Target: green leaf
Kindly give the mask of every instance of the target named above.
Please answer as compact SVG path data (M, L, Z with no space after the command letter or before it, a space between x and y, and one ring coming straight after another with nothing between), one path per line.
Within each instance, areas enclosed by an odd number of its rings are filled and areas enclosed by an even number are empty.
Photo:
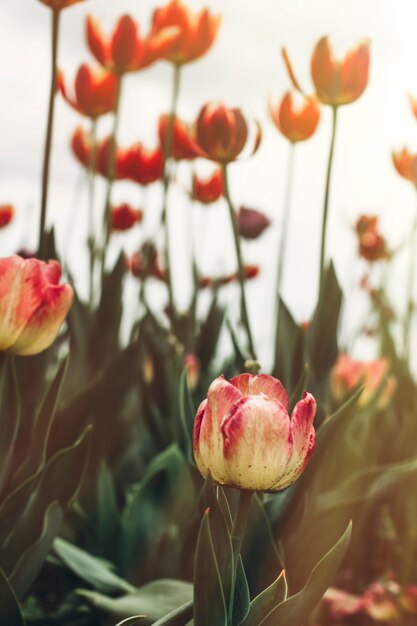
M0 380L0 457L1 461L0 468L0 494L9 476L10 467L20 423L21 415L20 399L13 358L15 357L8 355L3 355L3 361L1 365Z
M193 601L189 601L163 618L154 623L153 626L183 626L188 622L189 618L193 616Z
M200 626L227 626L228 622L227 601L225 597L222 581L222 575L218 559L225 556L217 551L214 544L210 522L210 509L207 509L201 523L196 549L194 583L194 622ZM227 555L231 561L231 566L233 569L233 560L230 556L232 548L230 543L230 553Z
M179 409L182 432L184 443L184 448L188 459L191 464L194 464L193 446L192 439L193 426L195 413L193 410L191 397L187 382L187 368L183 368L180 379L179 386Z
M218 306L216 297L214 297L208 314L201 326L196 349L196 353L198 357L202 371L205 371L209 365L215 353L225 316L225 310Z
M161 579L147 584L137 589L133 593L117 598L112 598L92 591L80 590L76 593L84 598L97 609L107 612L121 619L137 615L145 615L142 626L147 626L168 615L179 608L192 601L193 590L191 583L170 579Z
M25 622L22 615L17 598L4 573L0 567L0 623L6 626L25 626Z
M142 621L144 616L140 615L139 615L128 618L127 618L116 624L116 626L134 626L140 622L143 623Z
M124 592L132 593L135 589L132 585L109 570L102 560L73 545L58 537L53 544L54 551L65 565L74 573L86 582L90 584L98 590L104 593Z
M344 533L338 541L318 563L313 569L304 587L296 594L290 597L266 614L261 621L258 621L256 626L290 626L299 626L307 621L312 611L330 585L341 563L349 545L351 536L351 522Z
M298 383L303 375L305 367L304 348L304 342L305 334L300 325L295 322L285 303L280 299L279 306L277 328L275 342L275 361L273 371L273 375L279 379L283 384L289 396L293 395Z
M99 470L97 490L97 505L96 522L99 541L100 555L115 562L119 547L118 543L121 524L120 519L121 515L118 507L117 498L113 477L106 463L102 462Z
M285 575L285 571L283 570L275 581L255 598L250 604L250 609L247 618L242 622L242 626L259 626L264 618L276 607L287 599L288 586Z

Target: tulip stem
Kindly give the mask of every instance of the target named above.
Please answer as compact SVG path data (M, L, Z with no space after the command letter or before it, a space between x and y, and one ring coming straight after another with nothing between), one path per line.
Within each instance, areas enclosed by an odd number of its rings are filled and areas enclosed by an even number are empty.
M238 268L238 273L241 297L241 317L246 330L248 344L250 355L253 360L256 360L256 356L250 325L246 299L244 281L244 271L239 232L236 215L231 201L228 178L227 167L224 163L222 170L224 185L224 195L228 206L230 219L233 231Z
M245 533L251 501L253 493L251 491L241 490L240 492L238 505L233 525L231 537L233 554L233 564L232 581L230 602L229 609L229 617L228 624L232 624L237 575L243 538Z
M411 323L414 309L413 294L415 271L415 248L417 229L417 210L416 210L412 227L410 242L410 252L409 265L407 289L408 297L404 326L404 357L407 362L409 360L410 350L410 335Z
M101 282L103 283L105 268L107 250L111 232L111 197L113 184L116 174L117 135L120 118L120 107L122 83L122 76L118 76L113 122L113 128L110 141L107 168L107 186L103 219L104 240L101 255Z
M171 105L163 148L164 157L163 176L163 203L161 217L161 222L164 226L165 234L165 256L167 271L167 281L170 313L173 315L175 310L170 249L169 231L168 214L167 216L168 206L168 198L170 183L170 174L169 163L174 141L174 126L177 108L180 89L181 69L180 65L174 64L173 83Z
M337 115L338 107L333 105L332 110L332 130L326 177L325 193L324 202L322 222L321 239L320 265L319 276L319 297L322 291L325 266L326 237L327 231L327 225L331 178L335 144L337 121Z
M94 186L95 178L96 156L96 136L97 120L92 118L91 129L91 149L88 167L88 237L87 242L89 253L89 302L91 307L93 305L94 291L94 273L96 249L94 222Z
M38 246L38 256L42 259L47 255L46 244L46 234L45 230L46 224L48 195L50 164L55 105L55 98L57 86L57 60L59 33L60 15L61 11L58 9L52 9L52 43L51 66L51 77L48 112L47 125L45 141L42 176L41 212L40 216Z

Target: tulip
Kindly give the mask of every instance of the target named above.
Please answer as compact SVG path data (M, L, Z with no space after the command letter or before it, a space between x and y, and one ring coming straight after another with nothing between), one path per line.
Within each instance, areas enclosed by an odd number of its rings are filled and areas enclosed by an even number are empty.
M55 11L58 11L69 7L77 3L84 1L85 0L40 0L40 2L41 2L49 7Z
M44 262L33 258L25 260L17 255L0 259L0 350L11 352L18 355L32 355L41 352L50 346L55 339L69 311L73 298L73 290L69 284L59 284L61 269L59 263L55 261Z
M395 167L397 171L402 177L411 182L417 187L417 154L411 154L406 147L400 152L394 152L392 155L393 162Z
M0 228L3 228L7 226L12 220L14 216L14 207L10 204L3 204L1 205L0 206Z
M143 214L141 210L135 209L128 204L124 203L118 206L113 207L111 212L112 228L113 231L124 231L128 230L138 223L142 220Z
M359 254L360 256L370 262L388 259L391 255L389 251L384 237L378 232L378 217L374 215L363 215L358 218L355 227L355 229L358 236Z
M289 486L300 476L310 458L315 446L315 433L313 422L316 410L316 402L311 394L304 392L303 399L296 405L290 419L288 412L288 397L281 383L271 376L243 374L228 381L222 376L216 379L210 386L207 399L202 402L196 415L193 440L195 457L198 468L204 477L210 475L216 483L228 485L244 490L255 491L279 491Z
M190 390L193 391L195 390L199 381L200 375L200 364L198 359L196 355L191 352L189 352L184 355L184 366L186 370L187 384Z
M346 54L345 58L341 61L335 60L333 54L328 37L323 37L316 45L312 56L311 67L311 73L318 99L325 104L335 107L352 103L360 97L366 88L368 81L369 66L370 58L368 41L362 42Z
M110 37L106 38L101 29L99 22L91 16L86 17L86 36L88 45L93 55L101 65L119 75L145 68L161 58L171 49L179 34L178 28L163 28L157 33L152 33L144 39L139 32L139 24L128 15L123 15L118 21Z
M236 159L240 154L247 143L248 135L248 127L244 117L239 109L230 109L221 104L207 104L201 110L197 120L196 129L196 137L197 143L206 158L213 160L224 165ZM260 126L257 126L257 132L253 149L253 153L258 149L261 138Z
M380 389L385 378L386 380L385 385L382 390L378 402L378 408L382 409L386 407L391 399L396 387L396 379L393 375L388 376L389 366L389 361L386 359L381 359L370 361L355 360L345 354L340 354L331 372L331 388L334 398L340 401L344 400L349 392L353 391L357 387L362 384L365 385L358 404L364 408L374 397L376 392Z
M163 154L160 147L152 150L146 149L140 142L123 151L116 155L116 168L120 173L120 178L131 180L142 185L147 185L161 179L163 174Z
M409 98L411 109L413 114L416 119L417 117L417 98L415 98L410 95Z
M244 207L241 207L237 215L237 221L239 233L244 239L257 239L271 223L268 217L256 210Z
M320 111L315 99L311 97L304 97L300 106L295 106L293 94L291 92L287 92L282 99L278 107L270 103L269 109L272 120L277 128L291 143L295 143L309 139L314 133L317 127L320 117Z
M196 142L192 128L177 117L174 117L172 128L172 138L171 147L168 155L176 160L192 160L203 155L203 154ZM161 145L166 151L167 139L167 135L169 124L169 115L162 115L159 119L158 132Z
M58 87L66 101L76 110L80 113L93 119L110 112L114 110L116 104L118 85L118 78L111 73L101 70L95 70L86 64L82 64L78 71L75 80L75 92L74 96L69 95L66 88L64 76L61 71L58 76Z
M223 183L222 171L218 169L213 172L213 174L206 179L202 179L195 175L193 176L192 189L192 198L198 202L205 204L214 203L222 197L224 192Z
M179 32L179 36L170 48L168 48L164 56L169 61L178 66L194 61L204 55L212 45L216 37L220 23L220 16L215 16L205 9L198 13L194 13L179 0L171 0L166 6L155 10L153 15L152 24L151 35L156 35L165 29L171 27L176 27Z
M153 243L147 240L142 246L140 250L134 253L128 261L128 266L133 276L142 280L152 277L164 281L165 279L165 274L159 264L157 251Z
M91 147L91 138L89 134L82 127L78 127L74 132L71 138L71 142L70 143L72 151L77 160L85 167L88 167L90 161Z

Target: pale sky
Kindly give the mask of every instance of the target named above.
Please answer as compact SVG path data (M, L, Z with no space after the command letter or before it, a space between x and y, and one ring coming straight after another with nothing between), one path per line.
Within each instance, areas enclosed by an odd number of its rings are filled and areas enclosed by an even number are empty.
M266 106L269 93L279 97L290 85L278 50L285 44L304 88L311 89L309 70L311 52L317 40L327 33L335 44L336 56L366 37L371 40L371 66L369 87L358 101L340 111L330 206L329 254L334 257L340 279L349 294L348 318L353 319L363 312L360 297L353 307L355 287L363 267L356 259L356 245L350 227L360 213L378 213L381 217L381 228L392 248L406 239L417 202L412 186L399 178L391 164L391 150L406 146L417 152L417 121L411 116L406 93L417 93L417 39L415 35L417 4L416 0L209 0L205 2L187 0L191 9L206 6L224 15L218 39L207 56L184 69L179 107L180 116L192 120L204 102L220 99L259 119L264 129L264 140L256 157L231 167L231 185L234 202L263 210L272 218L274 227L256 243L245 245L245 259L261 265L263 276L248 287L248 295L256 340L261 355L267 355L271 333L277 244L284 190L288 145L268 120ZM0 75L2 90L0 125L0 159L1 185L0 202L13 202L19 214L15 225L0 235L0 244L5 255L20 246L36 243L42 155L49 84L50 11L37 0L3 0L0 7L1 42ZM330 111L324 107L317 135L297 149L295 183L283 295L298 321L310 318L316 297L321 216L330 129ZM86 221L85 194L75 189L82 179L79 167L69 152L68 143L73 128L84 121L59 98L56 113L49 219L56 224L59 243L68 247L69 256L78 257ZM128 77L123 97L120 140L122 144L143 140L153 146L157 116L169 106L171 66L161 62L144 72ZM59 65L72 78L77 67L84 61L93 61L83 40L84 18L88 12L102 19L104 28L109 31L117 17L126 11L139 20L146 33L151 12L161 2L132 0L89 0L63 12ZM196 244L204 273L234 270L234 254L226 208L221 204L208 209L194 210L194 230L200 234ZM185 307L188 294L185 276L190 233L190 208L181 188L173 194L170 212L178 282L176 292L179 305ZM146 194L150 205L145 224L125 239L130 249L155 227L161 194L157 185ZM143 196L137 186L125 182L115 187L114 200L143 202ZM400 307L403 296L405 256L397 261L392 290ZM107 132L111 118L102 120L100 134ZM186 167L181 167L179 178L186 182L188 175ZM73 224L73 236L69 238L68 224ZM97 218L103 205L98 197ZM348 336L352 322L344 329ZM234 292L225 296L234 301Z

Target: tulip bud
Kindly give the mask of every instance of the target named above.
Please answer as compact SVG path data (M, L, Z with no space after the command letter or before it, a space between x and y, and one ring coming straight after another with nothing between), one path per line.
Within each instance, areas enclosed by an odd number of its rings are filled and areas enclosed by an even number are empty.
M305 392L301 401L297 403L290 418L288 414L288 397L281 383L271 376L243 374L228 382L221 376L210 385L207 399L201 403L196 416L194 428L194 452L197 465L203 476L211 475L215 482L250 491L278 491L287 487L299 477L311 457L315 444L315 433L313 422L316 410L316 403L312 395Z
M3 228L9 224L12 220L14 216L14 207L10 204L3 204L1 205L0 206L0 228Z
M307 140L313 135L317 127L320 117L320 111L315 99L310 97L303 97L302 102L300 106L295 106L293 92L287 92L282 99L279 105L275 106L270 102L269 110L272 120L278 129L290 142L294 143Z
M251 208L241 207L237 215L237 219L238 229L241 236L246 239L257 239L271 223L268 217L261 212Z
M128 203L124 203L120 205L112 208L111 217L111 225L113 231L124 231L128 230L141 221L143 216L142 211L132 208Z

